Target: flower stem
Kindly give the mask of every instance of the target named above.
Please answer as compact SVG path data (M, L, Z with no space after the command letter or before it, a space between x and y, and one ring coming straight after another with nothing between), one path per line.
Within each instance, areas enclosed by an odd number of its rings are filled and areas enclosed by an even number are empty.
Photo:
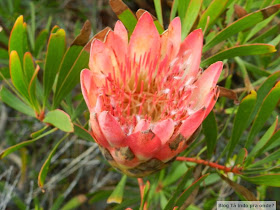
M241 174L241 170L244 168L240 167L235 167L237 166L231 167L227 167L223 165L220 165L216 163L207 161L205 160L193 158L185 157L177 157L176 160L179 161L193 162L199 164L210 166L210 167L215 168L221 170L222 170L227 173L230 172L237 174Z
M142 204L144 197L144 188L145 186L142 178L138 178L137 180L138 180L139 187L141 198L141 204ZM145 202L143 206L143 210L147 210L147 202Z

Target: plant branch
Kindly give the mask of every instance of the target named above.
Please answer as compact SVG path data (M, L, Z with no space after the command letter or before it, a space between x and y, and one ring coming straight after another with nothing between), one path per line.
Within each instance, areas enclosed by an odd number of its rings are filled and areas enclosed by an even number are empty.
M243 168L241 167L227 167L223 165L220 165L216 163L200 159L185 157L177 157L176 160L178 161L193 162L199 164L206 165L217 169L222 170L227 173L230 172L237 174L241 174L241 172Z

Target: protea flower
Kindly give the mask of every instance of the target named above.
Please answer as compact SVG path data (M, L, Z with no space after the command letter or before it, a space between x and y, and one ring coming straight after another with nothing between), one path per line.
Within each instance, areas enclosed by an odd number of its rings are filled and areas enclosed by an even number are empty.
M203 72L199 67L202 53L203 37L201 29L196 30L191 33L181 43L181 24L179 18L175 18L170 24L167 30L160 36L149 13L145 12L139 19L129 41L127 32L123 24L119 21L115 24L114 31L109 31L104 42L96 39L92 43L90 52L89 69L84 69L81 73L81 82L82 92L90 112L90 121L91 131L103 154L112 166L120 170L127 175L137 177L143 177L161 169L174 159L181 152L186 149L196 136L202 122L212 109L219 94L216 84L222 69L222 62L215 63Z

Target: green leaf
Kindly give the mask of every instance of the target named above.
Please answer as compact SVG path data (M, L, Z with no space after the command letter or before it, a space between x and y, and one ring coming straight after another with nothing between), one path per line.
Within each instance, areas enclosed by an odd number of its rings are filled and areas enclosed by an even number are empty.
M58 195L55 199L55 200L52 205L50 210L59 210L65 199L65 196L62 194Z
M204 52L208 50L222 41L227 39L237 33L251 27L256 25L256 24L269 17L270 16L267 16L265 12L268 8L265 9L257 11L249 14L237 20L222 30L213 37L203 48L203 52ZM277 7L277 6L278 5L273 5L275 6L269 7L272 11ZM268 14L270 15L274 14L272 13L273 14Z
M144 210L144 207L148 197L150 187L150 183L151 182L147 181L144 187L143 194L143 199L141 201L141 205L139 209L142 210Z
M217 61L220 61L228 58L232 58L237 56L241 56L256 55L261 54L272 53L276 51L275 47L273 45L263 44L248 44L246 45L241 45L232 47L224 50L202 61L201 66L203 67L211 64Z
M185 163L183 162L175 162L177 163L173 163L170 169L170 170L167 175L162 182L163 187L167 187L173 183L174 183L187 172L188 169Z
M243 179L257 185L261 185L275 187L280 187L280 174L265 174L267 175L253 176L255 177L239 176Z
M279 35L269 42L268 44L274 45L275 46L279 44L280 40L280 33Z
M244 43L245 43L257 33L259 32L271 22L274 17L279 13L279 8L278 11L271 16L269 17L264 17L266 18L262 21L256 24L254 28L252 28L248 34L243 42ZM275 6L271 6L273 7L277 7L277 5L273 5Z
M215 115L213 111L211 111L208 116L207 116L203 122L202 126L203 128L203 133L204 133L207 146L207 157L208 159L212 157L216 146L217 141L218 131L217 123L215 117Z
M172 6L170 14L170 22L175 18L176 14L178 8L179 0L173 0Z
M35 138L41 135L49 126L47 125L45 126L39 130L34 132L30 134L31 138Z
M12 51L10 54L10 73L13 85L14 85L17 90L24 98L29 99L27 88L27 81L23 71L21 62L18 54L16 51Z
M279 138L280 140L280 129L278 129L274 134L267 142L258 152L256 155L257 156L261 155L262 154L275 148L279 147L280 143Z
M247 127L250 115L251 115L257 99L257 95L255 91L252 91L250 94L243 98L243 99L240 104L236 115L234 121L233 128L230 141L229 144L231 146L229 146L227 158L229 158L233 152L235 147L238 143L242 134Z
M183 20L185 16L190 0L179 0L178 2L178 6L177 8L178 12L178 16L179 16L181 20Z
M278 33L279 27L278 25L275 25L273 26L266 31L260 34L260 35L249 41L251 43L263 43L265 39L266 38L270 36L272 36Z
M160 24L163 25L162 11L161 2L160 0L154 0L154 5L156 10L157 18L158 19Z
M28 85L34 73L35 69L32 56L30 52L26 52L24 55L23 62L23 66L24 74L26 78L27 83Z
M265 133L262 137L253 148L251 152L249 153L248 158L249 159L255 157L253 158L257 157L256 153L257 154L259 150L261 150L270 139L272 137L276 130L278 125L278 117L277 117L273 124L271 126Z
M267 77L271 75L271 73L267 71L262 69L258 66L254 65L243 60L242 60L247 70L251 72L256 75Z
M202 0L190 0L189 4L187 9L183 20L182 21L182 39L186 39L185 38L190 31L197 18L198 15L202 4Z
M228 0L213 0L202 15L198 24L198 27L196 28L202 28L203 31L205 31L209 30L211 26L215 23L215 21L222 13L226 8ZM208 20L208 16L209 18L209 23Z
M97 202L106 200L111 194L112 192L113 191L108 189L106 190L99 190L94 193L93 194L89 201L89 204L92 204Z
M209 174L206 174L202 176L191 184L180 196L176 202L175 206L181 207L184 203L185 201L197 187L201 186L200 185L205 179Z
M40 170L38 177L38 184L40 188L44 191L43 188L46 176L48 172L50 163L51 163L51 160L56 151L58 147L63 141L64 140L65 140L68 135L67 133L63 138L60 139L52 149L50 153L44 163Z
M27 50L27 42L26 27L26 23L23 22L23 15L19 16L15 22L15 23L11 32L11 33L9 41L9 54L14 50L17 52L21 62L23 59L24 54Z
M37 58L40 53L45 46L45 45L47 41L48 35L48 31L45 29L43 29L39 34L36 39L35 42L34 57L36 57Z
M247 140L245 146L245 148L248 148L252 143L254 138L258 133L261 129L275 108L280 98L280 82L278 82L271 90L265 98L260 108L254 121Z
M1 159L7 156L11 153L20 149L23 147L24 147L42 138L43 137L48 135L52 133L57 130L57 128L53 128L55 129L50 130L47 132L31 140L24 141L20 143L10 147L1 152L0 156L0 160Z
M39 113L43 110L41 110L39 101L37 100L36 93L37 88L36 90L36 88L37 76L39 72L40 68L38 64L33 74L28 86L28 92L30 99L32 102L35 108L37 113Z
M253 112L248 123L251 123L255 117L261 106L264 99L267 95L271 89L275 84L275 82L279 79L280 75L280 71L277 71L269 76L263 83L260 87L257 92L257 99L256 104L254 108Z
M37 75L39 71L39 66L35 69L32 56L29 52L26 52L24 55L23 64L24 76L28 85L28 90L27 88L28 93L28 97L33 106L33 107L38 113L40 112L39 103L36 98L36 81Z
M53 101L53 108L55 108L59 105L61 101L79 82L80 76L79 76L82 69L88 67L89 53L84 50L82 46L80 46L72 45L68 50L63 60L63 61L59 74L56 88Z
M266 157L261 160L257 161L258 162L247 164L249 165L245 168L253 168L264 165L264 164L273 162L275 160L279 160L280 153L280 149L279 149L274 152L270 154Z
M4 87L2 87L0 91L0 96L2 101L9 106L18 111L25 114L30 116L32 117L36 117L35 112L27 105L18 98L7 89Z
M237 166L241 165L242 166L246 158L248 153L246 149L244 148L242 148L239 152L238 154L234 165Z
M127 29L129 33L129 35L131 35L136 25L137 21L136 17L126 4L121 0L110 0L109 2L111 7L114 12L122 22Z
M68 114L61 110L57 109L52 111L51 111L47 113L43 121L43 122L51 124L61 130L65 132L73 132L74 130L74 128L70 118Z
M80 206L87 201L87 197L85 195L81 194L82 195L78 195L73 198L66 203L61 209L62 210L67 210L78 209L76 208Z
M74 121L86 110L87 110L87 106L83 98L75 109L74 107L74 111L71 116L71 120ZM71 104L72 106L72 102L70 102Z
M116 203L120 204L122 202L123 198L124 190L127 178L127 176L125 175L123 175L122 178L118 184L115 188L112 193L107 200L107 203Z
M57 73L61 64L62 59L64 54L66 45L65 38L65 31L62 29L60 29L56 26L54 26L51 33L48 43L48 47L46 56L46 60L45 65L43 77L44 98L44 104L46 104L46 101L51 91Z
M169 200L167 204L164 209L164 210L168 210L172 209L175 205L176 200L179 196L183 189L186 184L187 181L192 178L192 173L194 168L192 167L193 168L189 168L180 182L177 186L177 188L170 199Z

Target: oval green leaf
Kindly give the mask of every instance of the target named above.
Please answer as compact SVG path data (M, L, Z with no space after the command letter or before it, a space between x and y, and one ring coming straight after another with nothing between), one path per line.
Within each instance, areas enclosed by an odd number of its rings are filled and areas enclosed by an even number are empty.
M74 130L74 128L70 118L68 114L61 110L57 109L52 111L51 111L47 113L43 121L43 122L51 124L61 130L65 132L73 132Z

